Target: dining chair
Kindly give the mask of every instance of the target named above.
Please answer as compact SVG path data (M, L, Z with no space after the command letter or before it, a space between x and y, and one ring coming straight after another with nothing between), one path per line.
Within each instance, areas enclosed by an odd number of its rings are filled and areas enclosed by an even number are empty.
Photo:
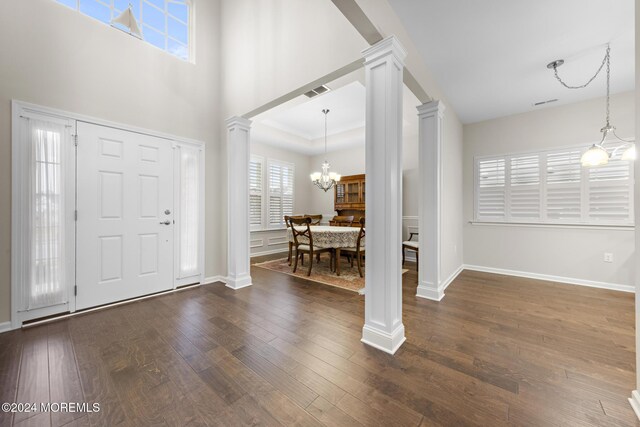
M348 227L352 226L354 220L354 216L343 216L337 215L339 216L334 216L332 220L332 223L337 226L343 226Z
M312 220L310 225L314 226L316 225L320 225L323 215L321 214L305 214L304 216L311 218L311 220Z
M408 240L403 242L402 247L402 266L405 262L405 250L410 250L415 251L416 255L416 271L418 271L419 265L419 241L412 241L413 237L419 235L419 232L411 232Z
M330 253L330 270L332 266L333 254L333 248L314 248L312 231L310 226L311 218L307 217L299 218L289 217L289 221L294 240L293 244L296 249L293 272L295 273L297 269L298 259L302 256L302 263L305 252L309 254L309 266L307 276L310 276L313 263L313 255L325 252ZM305 236L308 240L308 244L300 243L299 238Z
M289 241L288 244L288 255L287 262L288 260L288 265L291 265L291 261L293 245L293 242ZM285 214L284 218L285 224L288 229L290 226L289 218L304 218L304 216L286 216Z
M358 270L360 277L363 277L362 266L362 258L365 253L364 241L363 240L365 237L365 218L360 218L360 229L357 240L355 248L342 248L340 253L346 253L351 255L351 267L353 267L353 260L355 257L357 264ZM337 262L341 262L338 259Z

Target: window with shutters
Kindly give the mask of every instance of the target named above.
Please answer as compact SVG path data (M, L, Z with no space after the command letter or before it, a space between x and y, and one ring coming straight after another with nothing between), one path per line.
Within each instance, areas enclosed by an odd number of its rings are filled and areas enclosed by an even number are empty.
M285 228L284 216L293 214L294 169L295 165L270 159L268 162L268 177L267 202L268 206L267 211L267 228Z
M476 194L476 214L477 218L498 220L506 218L505 158L502 158L489 159L479 160L476 165L477 173L477 184L478 190Z
M264 164L264 160L262 157L252 156L250 161L249 170L249 208L250 230L259 230L263 228L263 217L263 196L264 190L263 186Z
M573 148L558 149L532 153L475 158L475 220L481 222L530 223L578 225L633 225L633 163L621 159L621 153L616 154L607 165L588 168L581 167L580 159L584 146Z

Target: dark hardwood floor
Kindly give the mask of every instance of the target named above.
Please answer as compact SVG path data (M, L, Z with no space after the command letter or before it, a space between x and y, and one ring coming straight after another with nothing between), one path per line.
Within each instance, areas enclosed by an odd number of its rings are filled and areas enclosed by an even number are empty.
M634 298L631 294L474 272L463 272L448 289L441 303L415 298L417 279L414 267L404 277L404 322L408 339L394 357L360 344L364 297L350 292L253 267L254 286L234 292L218 283L108 309L40 326L0 335L0 402L98 402L101 410L93 414L70 413L0 414L0 425L138 426L153 425L238 425L431 426L503 426L639 426L627 400L635 384Z

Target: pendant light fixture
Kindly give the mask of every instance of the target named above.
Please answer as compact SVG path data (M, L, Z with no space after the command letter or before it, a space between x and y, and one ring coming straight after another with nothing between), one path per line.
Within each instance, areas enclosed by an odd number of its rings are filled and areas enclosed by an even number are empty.
M330 172L330 165L326 159L327 149L327 116L330 110L326 109L323 109L322 112L325 116L325 132L324 136L325 154L325 161L321 164L322 172L315 172L310 175L311 181L319 188L325 191L325 192L332 188L336 183L340 181L341 177L340 175L334 172Z
M615 133L615 128L610 122L610 46L607 45L606 53L599 68L596 72L585 84L578 86L571 86L565 83L558 75L558 67L564 64L564 60L560 59L547 64L547 68L553 69L555 78L565 87L569 89L580 89L588 86L606 66L606 117L605 126L601 128L602 137L599 143L594 144L581 156L581 164L585 167L598 166L607 164L610 158L618 153L619 151L624 150L621 159L631 161L636 159L636 151L634 142L622 139ZM608 135L613 135L613 139L607 140Z

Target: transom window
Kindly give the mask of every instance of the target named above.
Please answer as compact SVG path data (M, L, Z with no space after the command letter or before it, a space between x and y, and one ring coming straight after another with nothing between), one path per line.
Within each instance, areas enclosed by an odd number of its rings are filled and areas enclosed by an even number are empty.
M622 160L619 152L605 165L586 168L581 166L581 156L585 146L559 149L530 153L481 157L475 158L475 220L489 222L605 225L633 225L633 162Z
M131 5L133 13L139 26L145 41L183 60L189 60L190 32L190 0L55 0L58 2L68 6L102 22L108 24Z

